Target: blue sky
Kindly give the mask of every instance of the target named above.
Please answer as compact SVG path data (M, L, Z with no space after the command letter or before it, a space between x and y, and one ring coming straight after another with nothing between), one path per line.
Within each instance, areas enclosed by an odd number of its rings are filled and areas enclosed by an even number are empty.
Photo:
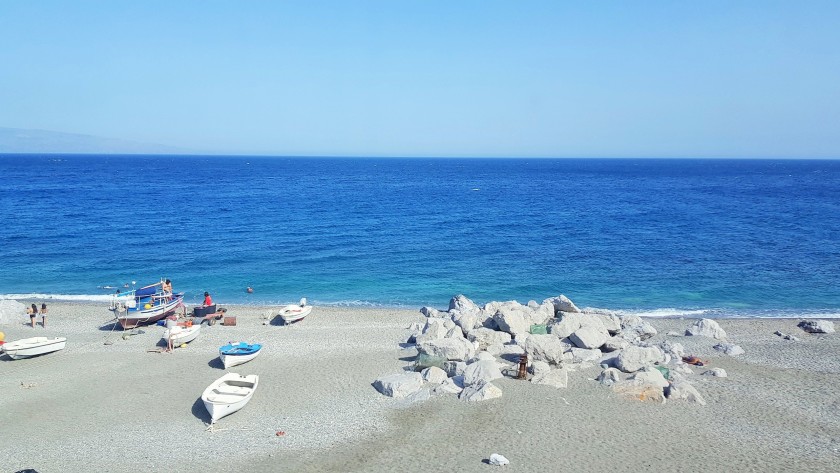
M221 1L69 2L6 0L0 2L0 127L40 129L149 142L214 153L368 156L417 156L840 157L840 2L706 1L701 2L421 1L352 1L247 2Z

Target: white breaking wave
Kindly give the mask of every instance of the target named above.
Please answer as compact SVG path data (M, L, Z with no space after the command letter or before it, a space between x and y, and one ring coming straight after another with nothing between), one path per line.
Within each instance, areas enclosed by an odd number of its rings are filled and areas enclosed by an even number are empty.
M666 308L659 308L655 309L632 311L627 310L623 311L617 311L618 314L623 315L634 315L642 317L700 317L708 314L712 311L704 309L688 309Z

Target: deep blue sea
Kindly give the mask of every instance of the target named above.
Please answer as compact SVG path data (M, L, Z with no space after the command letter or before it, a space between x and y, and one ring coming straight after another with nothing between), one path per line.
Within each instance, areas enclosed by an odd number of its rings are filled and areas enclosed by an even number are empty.
M0 155L0 298L102 299L127 283L147 284L167 277L194 304L208 290L218 303L283 304L305 297L315 305L445 307L452 296L461 292L480 304L493 300L538 301L564 293L578 305L661 315L748 316L840 316L840 160L537 159L404 159L166 156Z

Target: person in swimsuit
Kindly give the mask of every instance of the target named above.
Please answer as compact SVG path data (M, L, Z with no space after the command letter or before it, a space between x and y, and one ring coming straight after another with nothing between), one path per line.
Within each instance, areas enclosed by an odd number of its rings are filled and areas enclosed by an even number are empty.
M41 309L40 312L42 316L42 327L45 328L46 321L47 307L46 303L42 303Z
M37 316L38 312L37 306L33 303L30 307L27 307L26 312L30 317L30 320L32 328L36 327L35 326L35 320Z
M205 292L204 295L204 300L203 305L206 306L204 307L213 305L213 302L209 292Z

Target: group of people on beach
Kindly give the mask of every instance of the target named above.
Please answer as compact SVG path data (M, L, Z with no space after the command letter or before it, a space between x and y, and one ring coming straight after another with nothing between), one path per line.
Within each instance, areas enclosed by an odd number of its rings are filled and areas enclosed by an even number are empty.
M39 310L36 304L32 303L26 310L27 315L29 315L31 323L32 328L34 328L36 324L36 318L39 314ZM45 328L46 324L47 307L46 303L42 303L40 311L40 315L42 316L42 327Z

